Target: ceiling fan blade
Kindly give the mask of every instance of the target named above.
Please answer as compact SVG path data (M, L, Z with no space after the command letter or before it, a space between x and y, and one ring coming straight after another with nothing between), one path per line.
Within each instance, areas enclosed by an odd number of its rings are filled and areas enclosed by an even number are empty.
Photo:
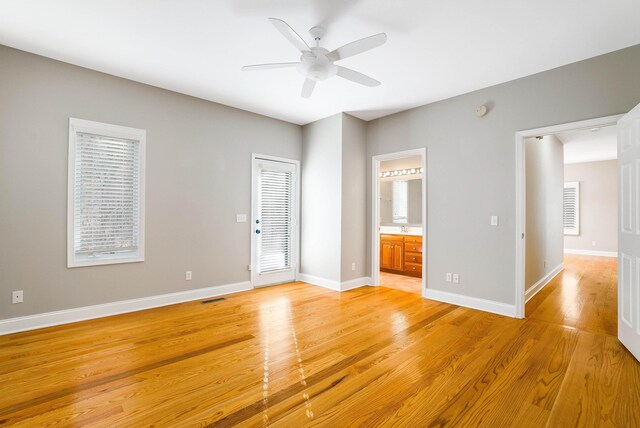
M271 63L265 64L247 65L242 67L242 71L247 71L260 70L269 69L284 68L297 66L300 63L296 62L289 62L287 63Z
M387 37L385 33L380 33L375 35L371 36L349 43L330 52L325 56L331 61L335 61L356 55L367 51L383 44L387 41Z
M337 66L337 75L343 78L365 86L373 87L377 86L382 83L372 78L361 73L345 67Z
M302 98L309 98L311 95L313 91L316 84L316 81L308 78L306 78L303 85L301 93Z
M312 51L303 39L284 21L276 18L269 18L270 21L282 35L300 51L303 52L307 52Z

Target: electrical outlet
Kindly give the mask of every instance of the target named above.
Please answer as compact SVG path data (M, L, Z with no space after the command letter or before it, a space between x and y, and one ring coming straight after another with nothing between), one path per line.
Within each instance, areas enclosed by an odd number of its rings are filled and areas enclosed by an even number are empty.
M236 222L238 223L242 223L247 221L247 217L246 214L237 214L236 217Z
M192 271L186 271L185 278L188 281L192 280Z
M460 283L460 278L459 274L453 274L453 283L458 284Z
M13 291L12 294L12 303L15 304L22 303L23 301L23 291L21 290L17 290L19 291Z
M499 220L498 216L491 216L490 218L490 222L491 226L498 226Z
M355 271L356 269L356 263L354 263L356 262L352 263L351 268L352 271Z
M446 273L446 282L452 282L452 273Z
M248 271L252 271L252 267L249 263L249 265L247 265L247 269Z

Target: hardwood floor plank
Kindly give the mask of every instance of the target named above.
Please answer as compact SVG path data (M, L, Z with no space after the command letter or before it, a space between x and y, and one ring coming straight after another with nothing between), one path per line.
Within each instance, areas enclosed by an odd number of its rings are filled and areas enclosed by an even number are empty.
M404 427L427 426L640 426L640 365L616 339L617 267L614 259L569 256L564 271L526 304L527 319L519 320L422 299L418 295L387 287L365 287L341 293L301 283L292 283L226 296L225 300L205 305L197 301L0 337L0 426L79 426L102 427L125 426L395 426Z
M440 397L450 391L442 392L451 385L458 385L457 379L463 379L469 373L485 364L487 358L486 347L491 347L505 338L490 334L492 322L502 318L491 315L483 314L484 319L476 324L472 331L459 330L459 334L446 336L440 346L434 349L433 344L439 344L437 340L423 340L418 349L408 348L403 351L403 355L409 354L416 358L411 359L412 364L402 371L403 376L394 376L402 363L390 361L390 365L374 366L376 371L383 370L382 377L378 372L369 373L365 370L364 375L376 376L376 383L369 385L358 378L353 378L353 394L346 394L340 402L340 407L331 406L332 399L328 404L328 412L322 412L313 425L321 425L344 424L347 419L350 425L359 425L380 417L390 417L399 408L406 413L416 411L414 417L406 417L407 421L426 421L424 410L434 404L433 397ZM300 411L292 424L291 417L284 426L301 424L305 416ZM518 323L512 325L513 332L520 328ZM348 388L350 383L346 382L342 386Z
M542 409L550 411L554 404L576 348L578 337L578 331L574 329L558 327L549 329L555 333L555 337L545 337L544 339L546 346L538 353L534 355L534 364L540 367L535 383L531 388L526 401Z
M276 404L295 394L299 394L306 386L313 385L337 373L346 368L354 365L367 357L392 344L394 340L395 336L378 342L359 352L333 364L321 372L306 379L305 383L293 384L288 388L273 395L269 398L270 403ZM241 410L227 416L217 423L211 425L228 426L233 426L251 417L261 410L262 401L260 400ZM434 314L427 317L421 321L408 327L405 332L404 330L397 335L410 334L417 330L426 326L455 309L454 307L449 306L442 309Z
M624 378L628 376L624 369L627 365L626 360L632 360L631 354L615 339L610 336L582 331L579 336L578 344L559 397L552 410L548 426L630 426L629 421L634 418L632 410L636 415L640 405L636 395L626 388ZM621 405L628 408L619 412ZM634 367L638 365L637 361L633 360Z
M222 342L198 350L180 354L170 358L153 362L131 369L117 373L88 382L84 382L78 385L57 390L53 392L28 399L0 409L0 414L9 414L18 412L32 406L36 406L43 403L48 403L61 397L72 395L77 396L87 389L92 389L124 379L135 377L137 374L149 371L187 359L240 343L241 343L254 337L250 335L247 335Z

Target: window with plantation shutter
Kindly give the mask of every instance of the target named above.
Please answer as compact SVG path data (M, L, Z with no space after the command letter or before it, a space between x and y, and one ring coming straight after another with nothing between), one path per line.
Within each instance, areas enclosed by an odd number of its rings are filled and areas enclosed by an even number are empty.
M291 165L278 165L274 167L274 163L263 162L263 166L259 173L259 197L260 233L258 250L259 268L259 273L262 274L291 269L292 245L292 224L294 181L294 171Z
M579 182L564 182L563 205L563 219L564 235L579 235Z
M145 130L135 129L70 118L69 173L68 267L144 261L144 158Z

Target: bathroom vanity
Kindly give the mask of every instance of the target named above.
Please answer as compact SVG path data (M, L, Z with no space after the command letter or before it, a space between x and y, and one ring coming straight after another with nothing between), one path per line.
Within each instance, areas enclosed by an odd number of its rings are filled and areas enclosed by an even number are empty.
M420 277L422 276L422 235L394 234L383 234L380 235L380 270L384 272Z

